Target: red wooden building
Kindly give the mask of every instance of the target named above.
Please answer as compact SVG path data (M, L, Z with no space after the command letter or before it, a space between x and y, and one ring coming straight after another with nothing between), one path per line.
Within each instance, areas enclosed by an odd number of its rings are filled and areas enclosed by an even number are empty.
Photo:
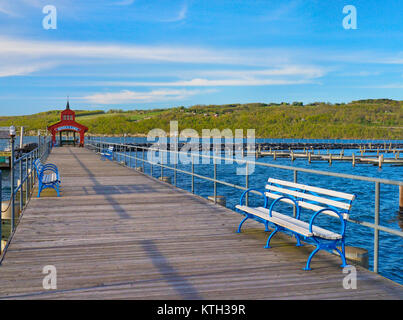
M52 139L53 145L56 145L56 136L59 135L59 145L63 147L63 144L72 144L75 146L77 142L80 147L84 147L84 136L88 129L87 127L75 121L75 112L72 110L70 110L69 101L67 101L66 109L61 112L61 121L58 122L52 125L47 128L52 135ZM79 134L79 141L77 141L76 134Z

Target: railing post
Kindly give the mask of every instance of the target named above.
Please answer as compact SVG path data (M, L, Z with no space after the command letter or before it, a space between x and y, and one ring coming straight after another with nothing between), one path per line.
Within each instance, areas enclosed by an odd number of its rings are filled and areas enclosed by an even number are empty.
M297 183L298 178L298 174L297 170L294 170L294 183ZM293 217L296 218L296 215L297 209L294 204L293 209Z
M129 166L128 164L129 168L131 168L131 159L132 155L131 146L129 149Z
M160 149L160 161L161 175L161 179L162 181L163 173L163 151L164 150Z
M142 149L142 167L143 171L142 169L143 173L145 173L144 167L145 169L144 162L145 158L144 157L144 146Z
M150 174L152 178L153 176L153 165L154 157L154 153L151 153L151 157L150 168Z
M137 146L135 146L135 167L137 170L137 159L138 151Z
M14 229L15 210L15 206L14 199L15 201L14 188L14 155L14 136L11 136L11 148L10 167L10 186L11 194L10 198L11 214L11 223L10 227L11 229L11 233Z
M214 202L216 205L217 201L217 185L216 181L217 177L217 171L216 160L214 156L213 160L214 166Z
M26 184L25 182L26 188L26 205L28 202L30 189L29 182L28 166L29 156L28 156L24 159L26 160L25 163L25 174Z
M175 158L174 167L174 185L176 188L177 184L177 162Z
M374 253L373 272L378 273L379 250L379 231L378 226L379 228L379 221L380 201L380 183L376 181L375 186L375 209L374 226L375 224L374 231Z
M191 185L191 190L193 194L194 192L194 158L193 153L191 156L192 162L191 166L192 170Z
M23 206L23 166L22 164L23 160L20 156L19 167L19 174L20 186L19 184L20 190L20 209L22 212Z
M248 162L246 162L245 173L245 187L247 191L249 188L249 179L248 166ZM245 198L245 205L247 206L249 205L248 198L248 193L246 193Z

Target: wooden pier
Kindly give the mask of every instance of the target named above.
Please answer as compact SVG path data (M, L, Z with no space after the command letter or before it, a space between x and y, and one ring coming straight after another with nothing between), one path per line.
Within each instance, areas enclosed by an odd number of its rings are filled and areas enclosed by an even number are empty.
M62 176L62 196L58 199L52 191L45 191L41 198L32 197L25 210L0 267L0 298L7 299L233 299L403 299L403 287L357 265L357 289L343 289L343 280L346 276L340 267L340 258L326 253L318 253L312 261L313 271L302 271L309 253L314 249L309 246L295 247L295 240L281 234L272 240L272 249L263 249L267 236L261 225L253 221L247 223L242 234L235 233L242 216L233 211L136 171L109 161L101 161L99 156L86 149L69 147L54 148L48 161L57 164ZM43 268L48 265L55 266L57 271L57 289L43 289Z

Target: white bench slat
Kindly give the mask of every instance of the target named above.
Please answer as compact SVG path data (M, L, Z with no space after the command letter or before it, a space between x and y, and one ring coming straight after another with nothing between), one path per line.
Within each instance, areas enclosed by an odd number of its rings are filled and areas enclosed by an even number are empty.
M43 180L42 178L43 183L51 183L57 181L57 177L56 174L52 173L53 174L47 174L43 175Z
M302 201L297 201L298 205L301 207L315 211L319 211L320 210L325 209L325 207L320 206L310 203ZM275 199L277 199L283 197L284 195L272 193L270 192L266 192L265 195L270 198ZM324 211L323 213L333 217L339 218L339 217L335 212L331 211ZM279 201L285 202L290 204L294 204L294 202L288 198L284 198ZM349 218L349 214L347 213L342 213L343 219L347 219Z
M289 187L301 189L322 194L340 198L352 201L353 200L355 199L355 195L337 191L316 187L300 184L288 181L281 180L272 178L269 178L268 181L269 183L273 183L286 186Z
M312 234L309 230L309 223L305 222L283 214L279 213L273 210L271 218L269 214L269 209L261 207L254 208L246 206L237 205L236 207L238 209L254 215L268 221L286 228L304 236L307 237L317 236L323 238L332 240L341 239L342 237L341 235L323 228L316 226L312 226Z
M309 194L296 191L278 187L271 185L266 185L267 190L279 192L285 195L288 194L296 197L314 201L319 203L323 203L329 205L339 208L349 210L351 207L351 205L347 203L342 202L324 198L322 197L316 196Z

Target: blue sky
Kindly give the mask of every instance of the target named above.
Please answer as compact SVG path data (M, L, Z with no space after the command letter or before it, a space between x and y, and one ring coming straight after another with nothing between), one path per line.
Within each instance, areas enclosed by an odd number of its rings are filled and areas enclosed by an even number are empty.
M0 0L0 115L13 115L28 114L54 109L63 109L68 95L73 109L143 109L204 104L224 104L228 103L300 101L307 103L316 101L343 102L371 98L403 99L403 1L346 0L284 0L280 1L260 0L88 0ZM53 5L57 10L57 29L43 29L42 21L46 15L42 11L45 5ZM357 29L344 29L342 23L345 16L342 9L347 5L354 5L357 11Z

